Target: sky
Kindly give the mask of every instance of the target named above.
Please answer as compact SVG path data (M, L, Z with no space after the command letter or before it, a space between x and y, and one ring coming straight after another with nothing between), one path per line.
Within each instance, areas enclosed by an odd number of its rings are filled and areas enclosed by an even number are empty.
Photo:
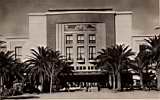
M27 14L29 13L38 12L46 12L49 8L58 9L66 9L87 8L112 8L116 11L132 11L133 13L132 22L133 32L140 34L146 34L156 26L158 25L158 15L159 9L158 4L158 0L0 0L0 33L4 33L2 34L9 33L16 33L27 34L27 28L28 18Z

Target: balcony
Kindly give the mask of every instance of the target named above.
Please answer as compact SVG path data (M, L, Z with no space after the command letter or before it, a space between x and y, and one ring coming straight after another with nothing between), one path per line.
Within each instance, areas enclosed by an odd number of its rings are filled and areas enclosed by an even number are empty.
M85 63L85 59L83 58L77 58L77 62L80 63Z
M95 58L91 57L93 58L89 58L88 62L93 64L97 62L96 61Z
M90 64L91 63L95 63L97 61L94 59L89 59Z
M66 63L67 62L71 64L75 61L72 59L66 59Z

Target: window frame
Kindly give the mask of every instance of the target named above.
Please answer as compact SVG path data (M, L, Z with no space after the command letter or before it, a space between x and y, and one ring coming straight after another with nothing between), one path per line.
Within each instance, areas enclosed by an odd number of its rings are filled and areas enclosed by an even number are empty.
M77 60L83 60L84 59L85 52L84 52L84 46L77 46ZM81 49L79 49L80 47ZM83 50L82 50L83 49Z
M15 59L20 59L22 56L22 48L24 47L20 46L15 46ZM21 54L17 54L19 53L19 49L21 48L21 52L20 50Z
M89 46L89 53L88 51L89 57L88 56L89 60L94 60L96 55L96 46ZM94 49L95 49L95 50L94 51Z
M80 44L84 43L84 34L77 34L77 43ZM83 37L83 38L82 39L82 37Z
M67 34L66 36L65 34L65 39L66 39L65 43L68 44L72 44L73 42L73 35L71 34ZM68 37L68 38L67 39L67 37Z
M68 46L67 48L66 46L66 60L71 60L73 59L73 47L72 46ZM68 47L69 49L67 49ZM69 52L67 51L69 50ZM71 51L71 49L72 49L72 50ZM69 58L70 58L71 59L69 59Z
M96 34L89 34L88 39L89 37L88 41L89 40L88 42L91 44L97 43L96 42Z

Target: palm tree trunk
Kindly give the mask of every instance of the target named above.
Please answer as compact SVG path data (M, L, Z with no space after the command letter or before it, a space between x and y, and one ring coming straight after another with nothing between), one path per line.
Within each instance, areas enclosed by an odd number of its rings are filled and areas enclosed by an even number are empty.
M43 86L44 80L42 77L41 87L41 91L40 92L44 91L43 90L43 88L44 84Z
M142 90L144 88L143 81L143 75L141 71L140 74L140 85Z
M112 80L112 75L110 73L109 75L108 79L109 78L108 82L109 84L109 89L112 85L113 87Z
M121 76L119 71L117 74L117 90L121 90Z
M116 88L116 78L115 80L116 76L113 72L113 82L112 87L113 85L113 90L117 89Z
M157 71L157 90L160 90L160 68L158 68Z
M52 93L52 89L53 79L53 70L50 77L50 95Z
M4 77L0 76L0 94L3 90L3 78Z

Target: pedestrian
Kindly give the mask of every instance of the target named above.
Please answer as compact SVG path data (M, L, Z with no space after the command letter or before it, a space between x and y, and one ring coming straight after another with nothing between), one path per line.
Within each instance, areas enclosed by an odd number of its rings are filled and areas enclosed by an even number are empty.
M91 92L91 83L87 84L89 85L89 87L88 91Z
M88 92L89 86L87 82L86 87L86 92Z
M42 92L42 85L40 84L39 83L38 88L39 92Z
M97 84L98 92L99 92L101 88L100 83Z

